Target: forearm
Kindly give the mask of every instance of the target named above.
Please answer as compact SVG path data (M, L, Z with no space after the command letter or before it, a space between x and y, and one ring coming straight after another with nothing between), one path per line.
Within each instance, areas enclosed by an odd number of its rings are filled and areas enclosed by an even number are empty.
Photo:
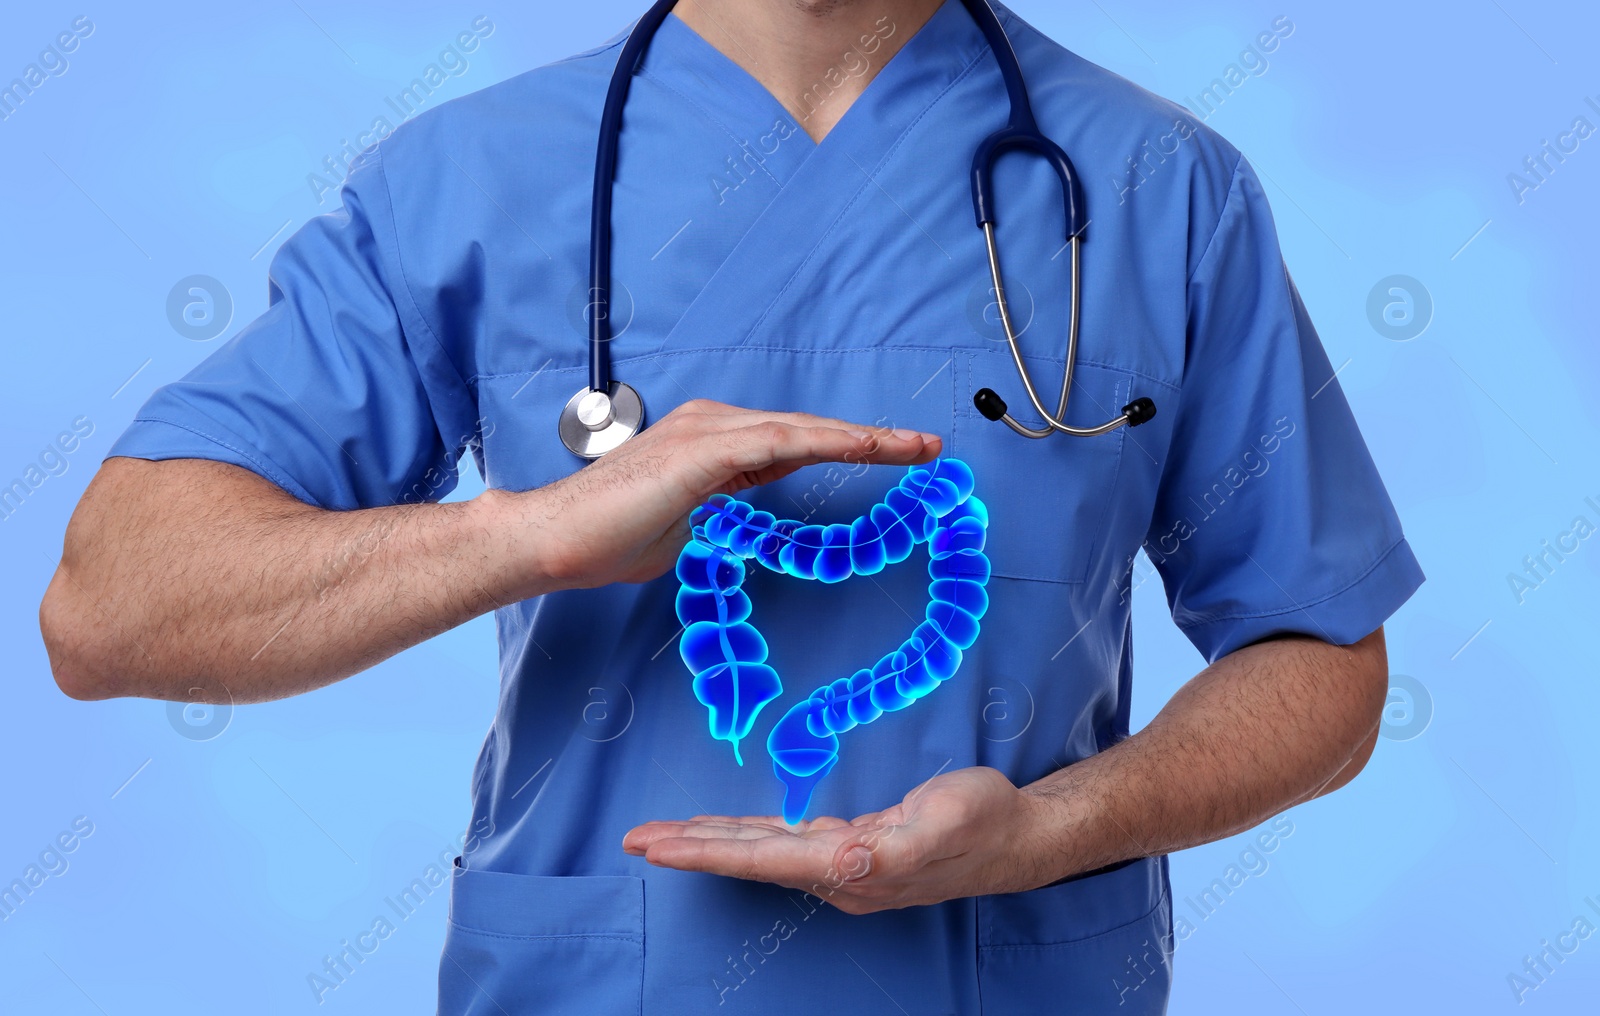
M219 463L179 460L119 469L119 460L110 460L69 527L61 565L41 607L41 622L59 684L78 698L129 695L178 700L260 701L295 694L342 678L502 604L546 591L524 526L508 524L516 496L497 492L463 503L406 505L342 512L310 507L249 472ZM159 476L159 496L126 488L151 482Z
M537 490L516 493L492 490L469 502L330 511L308 506L247 469L201 460L109 459L90 485L69 526L62 562L40 609L41 628L58 684L76 698L139 696L187 700L254 701L291 695L340 679L493 608L558 590L650 581L671 568L688 534L687 515L708 497L773 482L804 466L825 462L909 464L933 460L941 446L937 435L870 427L804 414L752 410L692 399L604 458Z
M1281 639L1246 647L1219 660L1185 685L1146 728L1111 748L1024 788L1031 816L1028 854L1036 868L1027 880L1040 884L1127 858L1161 854L1209 842L1249 828L1288 807L1342 785L1357 773L1372 750L1387 690L1387 665L1381 628L1357 644L1341 648L1308 638Z

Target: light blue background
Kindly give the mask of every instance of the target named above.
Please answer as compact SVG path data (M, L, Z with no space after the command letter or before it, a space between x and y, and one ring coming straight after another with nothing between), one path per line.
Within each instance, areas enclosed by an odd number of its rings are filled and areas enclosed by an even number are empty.
M1519 205L1506 177L1581 115L1600 128L1600 80L1593 54L1600 18L1592 3L1269 4L1016 0L1017 11L1067 46L1169 98L1189 102L1282 14L1297 30L1208 120L1250 157L1268 187L1288 261L1431 581L1388 625L1391 670L1419 682L1432 719L1416 737L1386 739L1352 788L1290 812L1295 830L1210 917L1186 903L1235 864L1248 836L1186 851L1171 863L1176 913L1198 926L1179 946L1173 1013L1506 1012L1518 1007L1506 978L1583 914L1600 927L1600 800L1600 703L1593 640L1600 595L1600 538L1585 542L1519 603L1506 578L1581 515L1600 525L1597 437L1596 234L1600 136L1586 141ZM71 510L104 452L145 397L217 346L181 337L167 321L167 293L184 276L214 275L232 292L231 333L265 308L265 267L281 239L323 210L306 180L481 13L497 28L428 107L608 39L643 8L643 0L499 5L274 0L261 6L178 3L88 13L96 30L0 128L1 483L20 476L60 430L87 416L94 434L0 526L6 689L0 750L0 885L18 877L80 815L93 832L0 928L0 1010L32 1014L430 1012L446 906L441 892L401 922L384 903L457 844L467 822L469 769L494 707L497 678L492 623L482 618L338 685L291 701L237 709L214 740L185 738L160 702L73 703L53 686L35 618ZM1156 580L1137 588L1137 727L1202 663L1169 621ZM81 12L47 1L0 15L0 84L17 74ZM1600 934L1524 996L1528 1012L1594 1012L1600 992ZM1434 305L1428 329L1408 342L1380 336L1366 309L1374 283L1396 273L1420 279ZM306 978L383 913L397 931L319 1006ZM1412 704L1397 699L1390 719L1402 728Z

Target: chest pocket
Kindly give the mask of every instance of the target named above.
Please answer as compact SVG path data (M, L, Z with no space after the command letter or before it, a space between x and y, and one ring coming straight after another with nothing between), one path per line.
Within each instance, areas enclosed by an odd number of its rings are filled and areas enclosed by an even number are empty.
M1025 426L1040 428L1043 422L1034 414L1008 351L1002 343L983 348L964 348L957 353L956 400L950 453L972 464L992 517L988 551L995 575L1026 580L1071 583L1086 582L1094 564L1105 557L1133 553L1109 545L1110 519L1120 503L1127 428L1086 439L1060 434L1037 440L1018 435L1002 422L990 422L976 411L971 398L981 388L990 387L1006 399L1012 415ZM1133 397L1134 378L1127 372L1080 361L1075 371L1066 422L1075 426L1096 426L1115 416ZM1063 363L1059 358L1025 357L1041 399L1052 411L1057 407Z
M676 407L694 398L707 398L748 409L806 413L837 418L871 427L906 427L938 434L950 442L955 416L954 354L950 350L908 347L836 349L779 348L749 345L713 348L668 348L656 353L614 359L613 375L638 390L644 402L646 425L655 423ZM490 485L518 490L541 486L572 473L585 464L561 445L556 428L561 407L587 380L582 365L477 378L480 410L485 417L485 454ZM820 508L822 499L842 505L849 498L883 494L888 469L872 469L885 477L862 480L864 465L812 466L769 486L764 499L794 502L771 510L799 518Z
M1084 583L1094 562L1119 550L1105 545L1109 519L1117 507L1127 431L1090 438L1060 436L1032 441L980 416L972 405L972 393L985 385L1001 393L1025 423L1033 416L1005 348L878 347L845 349L739 347L675 349L615 361L615 375L641 391L649 424L691 398L704 397L747 408L808 412L872 426L913 428L942 435L947 455L963 458L978 475L978 494L990 508L989 554L996 576L1059 583ZM480 410L484 417L487 478L491 486L520 490L546 485L584 465L560 443L557 432L558 411L585 380L582 366L479 378ZM772 485L773 511L792 505L791 517L834 521L834 508L847 513L859 496L869 505L889 481L887 469L874 469L871 481L857 481L861 466L812 466ZM1075 425L1098 425L1133 398L1133 378L1125 371L1080 362L1067 418ZM1029 358L1029 365L1053 409L1061 374L1060 359Z

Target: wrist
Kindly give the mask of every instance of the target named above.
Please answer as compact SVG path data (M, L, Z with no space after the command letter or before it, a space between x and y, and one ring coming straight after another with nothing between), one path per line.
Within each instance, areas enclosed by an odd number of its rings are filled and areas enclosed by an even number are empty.
M1033 876L1037 885L1047 885L1060 879L1091 870L1110 861L1099 856L1105 851L1099 841L1104 838L1093 801L1082 780L1071 778L1065 769L1044 779L1020 788L1025 827L1025 842L1032 845L1035 859Z
M481 539L489 566L485 571L482 584L495 600L495 607L533 598L572 585L561 580L560 571L549 552L548 530L540 524L542 495L538 489L520 492L489 488L468 503L472 513L472 527Z

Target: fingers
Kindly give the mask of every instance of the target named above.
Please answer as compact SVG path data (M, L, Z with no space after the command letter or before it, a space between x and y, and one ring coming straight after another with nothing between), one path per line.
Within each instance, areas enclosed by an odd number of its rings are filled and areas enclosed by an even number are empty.
M770 856L764 864L748 843L727 839L668 838L656 841L643 855L653 865L685 871L695 871L743 879L772 882L779 881L777 869L771 864L770 851L762 851ZM785 868L792 867L793 861L784 863Z
M829 831L850 826L852 824L840 818L829 816L823 816L810 821L810 829L817 831Z
M810 832L822 831L850 824L840 819L825 815L814 819L804 819L795 824L788 823L782 816L715 816L705 815L689 819L689 823L757 828L768 832L789 835L804 835Z
M784 414L794 419L779 419L774 422L786 424L797 448L803 448L810 442L818 443L811 457L815 461L829 460L868 463L910 464L929 461L937 455L942 446L942 439L936 434L908 429L864 427L835 420L808 417L804 414Z
M631 853L641 853L654 843L668 838L745 840L777 836L793 836L781 824L767 825L734 822L728 823L692 822L651 822L630 831L624 838L624 849Z
M689 821L648 823L631 831L625 839L625 849L657 866L767 882L809 892L847 914L864 914L1028 887L1030 875L1013 871L1015 834L1015 796L1020 793L1004 774L983 766L938 775L913 790L901 803L881 811L865 813L849 822L829 816L798 826L785 826L774 817L739 817L703 815Z
M791 827L776 817L751 817L699 816L693 820L653 822L634 828L624 838L624 852L646 858L652 865L801 887L823 884L835 885L857 875L853 872L842 875L833 872L833 860L839 853L845 838L856 837L847 822L831 817Z
M685 821L653 821L634 828L625 835L623 843L624 852L642 856L652 844L669 838L746 840L770 837L800 837L848 827L849 823L837 818L823 817L791 826L778 816L751 816L739 817L712 815L701 815Z
M824 461L839 461L847 454L858 453L863 456L859 461L904 464L928 460L916 457L932 445L935 453L942 442L938 435L904 428L863 424L802 412L780 412L747 409L705 399L695 399L680 405L669 416L683 415L702 418L727 435L758 427L753 436L762 437L762 428L775 423L792 429L793 442L808 440L824 442L828 450L819 450L808 464ZM854 439L839 446L840 432ZM784 457L793 460L804 456L791 453ZM765 433L770 441L774 432L769 429Z
M724 465L739 473L760 472L776 465L788 470L830 461L908 465L928 461L936 457L943 444L939 437L918 432L890 432L886 435L829 426L802 426L774 420L767 420L737 429L726 436L723 443Z
M662 866L727 874L759 856L759 863L752 873L735 876L769 881L800 880L846 882L863 878L874 870L874 858L881 853L886 859L901 863L903 851L888 849L880 836L862 831L838 819L821 820L824 825L800 832L753 820L725 822L700 821L647 823L630 831L624 838L624 851Z
M916 832L904 826L865 821L885 813L874 813L853 823L829 816L790 828L775 817L738 817L703 815L687 821L650 822L631 830L624 839L624 850L656 866L776 884L814 894L846 913L857 914L949 898L924 882L936 881L925 868L929 845Z
M894 432L896 428L889 426L862 424L835 418L797 411L775 411L744 408L706 399L693 399L678 406L669 415L690 414L725 422L730 418L737 420L738 425L774 421L802 427L823 427L881 435ZM902 430L907 435L915 431Z
M643 855L653 865L687 871L696 871L793 887L808 887L824 876L835 849L834 844L812 838L786 835L750 838L685 836L656 840Z

